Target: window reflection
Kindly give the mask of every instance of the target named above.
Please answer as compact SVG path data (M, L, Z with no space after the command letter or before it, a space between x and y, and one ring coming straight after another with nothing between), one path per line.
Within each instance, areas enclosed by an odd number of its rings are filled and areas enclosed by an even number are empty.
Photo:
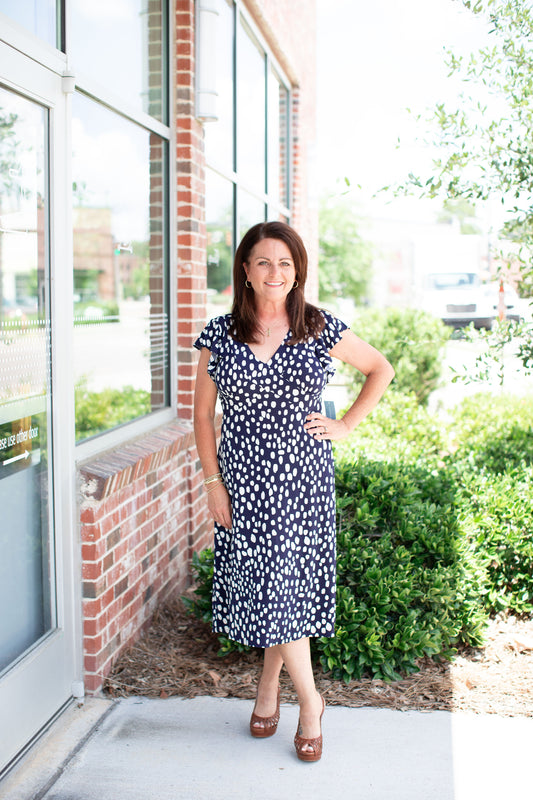
M259 192L265 192L265 54L258 48L241 19L239 30L237 97L237 170L247 185Z
M166 110L163 106L164 72L164 31L163 4L161 0L71 0L71 37L68 46L73 55L73 66L110 89L124 101L166 123Z
M216 90L218 95L216 107L218 118L217 122L209 122L205 128L205 146L212 162L227 170L232 170L234 166L233 144L234 140L234 109L233 74L234 22L233 3L221 2L218 5L219 13L217 43L216 54L212 54L216 58L217 80Z
M19 24L27 30L53 47L60 48L61 44L59 40L59 26L57 18L60 4L55 0L7 0L2 0L0 7L0 12Z
M9 613L0 614L0 672L51 629L53 622L52 616L50 542L50 514L48 424L50 409L50 326L47 291L48 279L48 204L47 111L32 102L0 88L0 483L2 491L2 523L0 527L0 606Z
M229 305L231 277L231 230L238 239L253 225L267 218L288 220L287 211L289 204L289 93L264 51L258 44L243 18L239 17L236 42L233 37L234 5L232 0L223 0L219 24L219 45L217 49L217 73L221 77L217 86L219 121L206 123L204 130L207 166L206 191L208 250L207 276L208 294L212 305ZM219 308L211 308L211 316L220 312ZM236 126L232 125L234 112L237 111ZM234 164L232 155L235 150L237 156ZM235 110L233 99L235 94L237 101ZM235 44L235 62L232 56Z
M256 224L265 220L265 204L245 191L239 189L238 196L239 226L239 240L242 238L249 228Z
M80 95L75 95L73 104L74 252L75 329L76 435L78 440L104 431L168 404L168 324L166 303L164 166L166 162L166 145L160 138Z
M233 184L210 170L206 171L206 212L207 246L208 310L208 317L215 316L229 309L232 299L233 237Z
M283 205L288 205L287 189L288 159L288 92L272 69L269 76L268 93L268 193L272 202L279 202Z

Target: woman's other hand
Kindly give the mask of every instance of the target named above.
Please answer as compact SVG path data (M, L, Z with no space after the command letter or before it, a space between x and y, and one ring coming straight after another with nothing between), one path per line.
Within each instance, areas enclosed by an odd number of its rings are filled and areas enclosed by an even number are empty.
M221 483L214 488L209 490L207 499L210 513L214 521L227 529L231 529L232 523L232 513L229 495L224 485Z
M350 430L346 424L342 419L338 420L329 418L318 412L313 412L306 417L306 421L304 425L305 430L314 438L318 440L339 440L345 438L350 434Z

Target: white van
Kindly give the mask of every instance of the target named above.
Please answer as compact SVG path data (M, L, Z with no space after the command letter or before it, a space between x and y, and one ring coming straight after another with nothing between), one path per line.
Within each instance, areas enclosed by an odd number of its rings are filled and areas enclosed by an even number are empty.
M426 274L423 279L421 298L422 308L440 318L447 324L456 327L463 327L473 322L476 328L491 328L497 316L498 295L494 293L493 286L482 284L477 273L468 271L451 271L447 272L434 272Z

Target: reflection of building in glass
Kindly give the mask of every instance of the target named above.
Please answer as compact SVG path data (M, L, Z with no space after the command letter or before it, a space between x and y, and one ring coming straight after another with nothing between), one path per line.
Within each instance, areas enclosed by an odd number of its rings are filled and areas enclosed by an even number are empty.
M82 302L104 300L113 300L117 298L117 291L114 267L115 260L112 230L112 212L110 208L94 208L74 207L73 212L73 236L74 246L73 257L75 300Z
M102 301L116 301L126 298L138 299L149 292L149 278L150 268L148 242L128 243L115 241L112 230L112 208L87 208L79 205L73 209L73 259L75 304Z

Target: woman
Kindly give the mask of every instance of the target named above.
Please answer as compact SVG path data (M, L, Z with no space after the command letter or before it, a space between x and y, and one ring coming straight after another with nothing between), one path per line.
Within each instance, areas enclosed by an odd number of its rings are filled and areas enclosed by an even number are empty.
M297 756L304 761L318 761L322 752L321 720L325 703L315 688L308 637L333 636L335 616L335 499L331 441L346 438L377 404L395 372L385 358L330 314L306 303L303 292L307 275L307 256L301 237L284 222L266 222L251 227L236 251L234 266L234 300L231 314L212 319L194 345L201 350L195 392L195 433L210 513L215 521L215 567L213 583L213 631L225 633L231 640L264 649L264 664L250 725L251 735L263 738L275 733L279 718L279 673L285 664L298 695L300 715L295 741ZM328 419L321 411L323 389L334 370L331 355L359 369L367 378L356 400L340 420ZM217 454L214 419L217 395L222 403L222 437Z

